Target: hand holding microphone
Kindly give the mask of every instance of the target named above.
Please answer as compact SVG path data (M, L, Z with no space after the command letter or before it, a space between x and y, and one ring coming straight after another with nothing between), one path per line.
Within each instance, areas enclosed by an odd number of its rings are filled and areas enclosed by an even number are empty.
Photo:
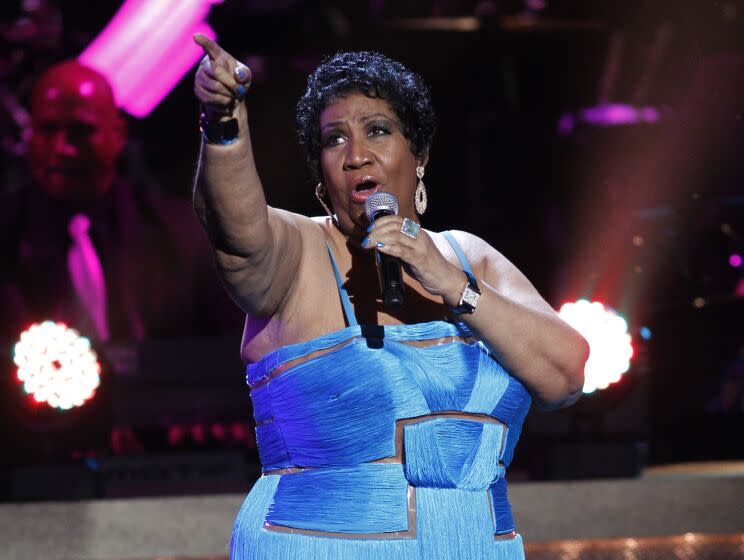
M392 194L380 191L369 196L365 202L365 213L371 223L369 235L362 247L375 249L382 298L386 308L390 310L400 309L404 300L404 284L402 278L402 266L431 295L442 297L444 303L450 307L457 307L465 280L465 276L459 265L449 261L444 257L430 235L413 220L399 216L399 205L397 199Z
M400 259L383 253L376 249L375 252L380 288L385 308L389 310L396 310L403 306L404 299L404 287L402 276ZM397 199L392 194L385 192L377 192L368 197L364 205L365 213L372 224L381 217L398 214L399 206Z

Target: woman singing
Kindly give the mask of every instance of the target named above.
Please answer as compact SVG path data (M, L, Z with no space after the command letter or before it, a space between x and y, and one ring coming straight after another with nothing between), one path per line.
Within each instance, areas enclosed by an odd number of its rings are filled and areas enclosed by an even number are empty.
M251 72L204 35L195 38L207 53L196 74L195 93L202 105L203 146L194 197L198 217L209 235L224 284L247 316L241 353L246 362L263 472L239 512L232 535L231 558L240 560L343 559L519 559L525 557L507 499L505 474L532 399L547 407L567 406L580 395L588 346L581 336L563 322L519 270L486 242L464 231L432 232L419 226L427 204L437 204L437 196L427 196L423 180L434 130L434 118L427 85L403 65L374 52L344 52L327 59L312 74L297 110L298 133L317 183L316 194L328 216L307 217L268 206L252 154L245 94ZM376 255L390 255L402 263L404 305L386 308L381 299ZM399 212L368 219L364 202L382 192L396 197Z

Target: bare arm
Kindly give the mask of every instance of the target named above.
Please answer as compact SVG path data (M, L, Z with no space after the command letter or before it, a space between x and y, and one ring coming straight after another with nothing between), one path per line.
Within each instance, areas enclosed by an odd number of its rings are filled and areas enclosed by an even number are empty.
M290 291L300 262L301 242L297 224L297 216L268 207L253 156L246 107L241 95L241 86L250 79L249 69L243 67L243 80L238 82L235 72L238 62L215 43L202 35L197 35L194 40L205 49L206 55L200 65L195 78L195 93L210 120L238 119L238 138L229 145L213 144L203 139L194 187L193 200L196 212L212 243L218 268L228 290L239 305L249 314L267 316L274 314Z
M583 369L588 356L588 345L581 335L561 319L548 303L543 299L525 276L506 258L480 238L459 232L458 237L474 264L481 263L481 270L475 272L482 293L476 311L456 317L473 329L507 369L528 387L540 406L547 408L558 408L572 404L580 397L583 386ZM443 295L446 304L456 306L465 284L464 274L460 273L460 280Z

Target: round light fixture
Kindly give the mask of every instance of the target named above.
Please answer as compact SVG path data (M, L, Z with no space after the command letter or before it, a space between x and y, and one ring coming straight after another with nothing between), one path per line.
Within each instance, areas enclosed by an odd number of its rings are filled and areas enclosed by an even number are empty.
M44 403L53 408L64 410L82 406L87 401L92 398L100 384L101 366L88 338L82 336L74 329L68 327L64 324L46 321L39 324L33 324L21 334L19 341L15 344L13 360L18 367L17 380L23 384L23 388L37 403Z

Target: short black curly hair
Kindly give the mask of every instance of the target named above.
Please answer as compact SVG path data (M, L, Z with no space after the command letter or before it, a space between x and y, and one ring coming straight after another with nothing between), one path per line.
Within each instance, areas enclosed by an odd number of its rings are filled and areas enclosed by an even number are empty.
M377 52L369 51L340 52L324 60L309 77L306 90L297 105L296 125L299 143L305 147L308 166L315 180L321 180L320 159L321 146L320 137L320 114L332 100L350 93L362 93L368 96L386 100L396 114L402 126L403 133L410 143L412 154L419 159L428 154L435 131L435 116L431 100L429 88L422 78L399 62Z

